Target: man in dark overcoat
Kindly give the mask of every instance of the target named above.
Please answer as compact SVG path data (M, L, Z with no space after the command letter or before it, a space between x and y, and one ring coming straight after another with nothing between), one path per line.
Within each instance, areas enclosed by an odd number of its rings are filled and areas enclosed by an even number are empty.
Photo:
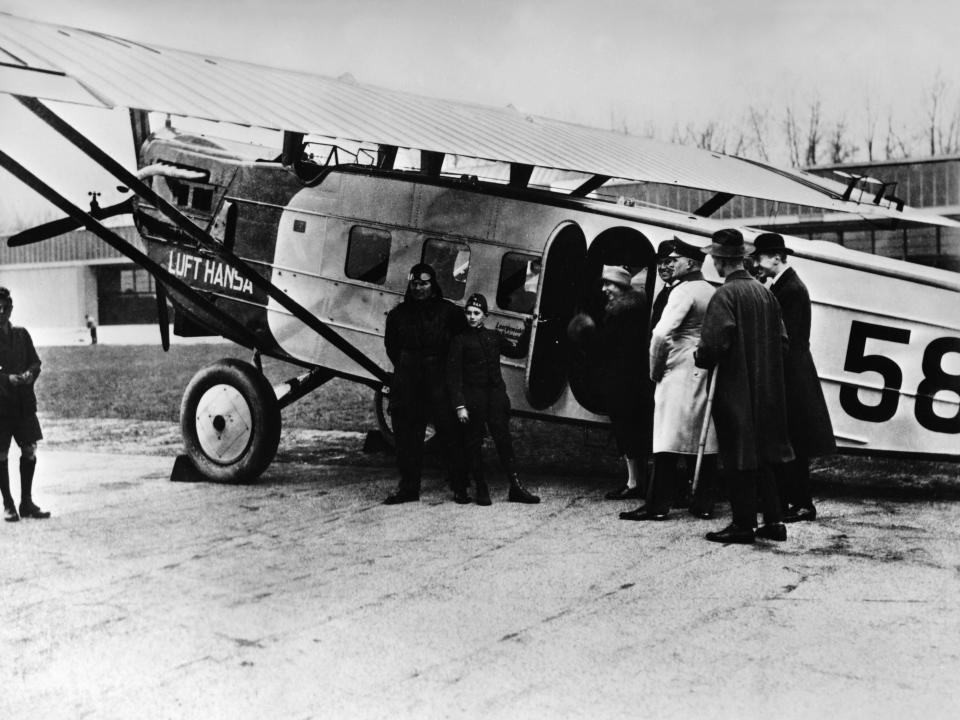
M766 279L780 306L789 341L784 370L788 421L790 440L796 457L792 462L775 467L781 502L785 510L783 522L812 521L817 517L812 498L809 469L810 458L836 452L836 445L829 413L810 348L811 302L807 288L786 259L794 252L785 245L783 237L775 233L763 233L755 238L755 258L761 278Z
M50 513L42 510L32 502L32 489L36 463L36 446L42 435L36 412L37 406L34 384L40 372L41 364L29 333L25 328L12 326L10 320L13 304L9 290L0 286L0 487L4 508L4 520L14 522L21 518L45 519L50 517ZM16 441L21 451L19 465L21 489L19 516L11 492L8 465L8 454L12 439Z
M384 339L386 352L395 367L390 388L390 409L396 444L396 454L400 479L398 489L385 500L385 504L397 504L419 500L426 425L432 421L443 453L447 472L457 478L459 463L455 419L450 403L445 380L446 359L452 337L465 327L464 315L457 306L444 299L434 269L428 264L420 263L413 266L408 277L408 287L403 301L387 314Z
M743 269L743 260L752 250L738 230L726 229L714 233L711 244L704 251L712 256L717 273L725 280L709 301L703 320L700 342L695 355L697 366L715 371L717 375L713 411L722 464L731 475L730 484L733 521L726 529L706 534L707 540L728 543L753 543L755 535L758 489L762 504L764 523L756 532L756 536L772 540L786 540L786 533L772 467L794 459L788 435L783 370L783 356L787 339L778 304L772 293Z

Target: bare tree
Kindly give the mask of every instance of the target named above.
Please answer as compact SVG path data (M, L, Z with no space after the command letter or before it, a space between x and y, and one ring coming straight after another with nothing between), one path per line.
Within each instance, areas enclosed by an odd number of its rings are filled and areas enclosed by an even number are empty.
M853 142L847 139L847 124L845 119L842 118L833 124L828 140L828 145L830 158L830 162L834 164L838 164L846 162L853 158L858 148Z
M947 90L947 83L938 69L931 84L927 89L927 104L925 109L927 121L927 133L929 152L931 156L937 154L937 136L939 128L940 114L941 107Z
M800 166L801 160L800 127L792 107L788 105L786 109L784 124L786 135L790 166L795 167Z
M865 106L865 144L867 155L867 160L871 163L874 159L874 140L876 133L876 129L878 118L877 112L869 96L867 96Z
M821 104L819 99L815 99L810 106L809 120L806 137L805 150L805 165L812 166L817 164L818 150L819 144L822 138L821 129Z
M767 146L768 112L753 105L748 106L747 124L751 138L753 148L755 148L757 157L765 162L769 161Z
M905 158L910 157L911 154L907 145L901 136L894 127L894 122L891 110L887 117L887 129L884 150L884 159L888 160Z

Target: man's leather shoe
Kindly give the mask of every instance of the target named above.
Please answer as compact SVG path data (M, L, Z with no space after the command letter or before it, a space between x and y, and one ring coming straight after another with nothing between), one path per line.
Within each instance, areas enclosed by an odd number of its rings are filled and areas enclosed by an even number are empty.
M34 519L49 519L52 513L45 511L43 511L37 506L32 503L28 504L24 504L22 503L19 508L20 517Z
M714 513L712 509L706 509L693 506L689 508L689 514L697 518L702 519L711 519L714 517Z
M654 512L645 505L632 511L622 512L619 515L620 519L634 521L664 521L668 519L668 512Z
M386 505L392 505L419 501L419 493L404 491L406 492L397 491L386 498L382 503Z
M790 523L808 521L814 521L818 515L814 506L802 507L794 506L784 513L783 520L784 523Z
M15 507L11 505L4 505L4 520L8 522L14 522L19 521L20 517L18 515Z
M604 497L608 500L618 500L639 499L643 499L645 493L642 492L639 485L632 488L625 485L621 487L606 493Z
M755 540L754 532L752 528L743 528L732 523L722 530L708 533L704 536L708 541L729 544L753 544Z
M756 537L774 541L785 541L787 538L786 526L782 523L776 523L772 524L765 524L759 527L756 531Z

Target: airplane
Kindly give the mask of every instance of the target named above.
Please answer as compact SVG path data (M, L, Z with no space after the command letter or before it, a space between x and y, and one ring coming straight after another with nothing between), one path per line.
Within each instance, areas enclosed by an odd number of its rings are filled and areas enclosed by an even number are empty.
M847 184L735 157L493 108L432 99L307 73L287 71L136 42L96 32L0 15L0 88L131 190L132 199L104 208L79 209L0 147L0 165L68 215L9 238L11 246L35 242L83 226L155 276L161 345L169 348L168 300L174 309L173 333L184 336L220 335L253 351L252 363L229 358L197 371L182 395L181 424L186 455L203 477L228 482L258 477L270 465L279 444L282 409L336 377L371 387L381 430L389 437L389 363L383 347L385 315L404 295L409 267L421 261L435 266L445 297L458 303L475 291L491 297L490 324L513 339L532 326L528 355L501 364L515 415L598 427L608 423L602 402L593 389L596 370L569 361L566 326L577 309L596 307L601 266L617 264L633 268L651 298L661 283L653 269L657 244L674 236L703 247L713 232L731 224L709 217L733 197L744 196L856 215L880 224L958 226L955 221L918 210L850 179ZM960 274L853 251L832 243L786 237L814 304L811 343L841 451L960 460ZM48 102L129 109L139 171L132 173L61 118ZM710 191L711 198L693 213L605 201L597 191L616 179L662 183ZM282 133L282 142L273 149L172 127L172 116ZM131 212L147 252L123 240L100 221ZM274 388L262 374L261 357L277 357L302 371ZM533 182L562 170L566 183ZM498 180L481 173L491 163L504 169ZM703 270L710 281L721 282L708 259ZM741 228L748 241L760 230Z

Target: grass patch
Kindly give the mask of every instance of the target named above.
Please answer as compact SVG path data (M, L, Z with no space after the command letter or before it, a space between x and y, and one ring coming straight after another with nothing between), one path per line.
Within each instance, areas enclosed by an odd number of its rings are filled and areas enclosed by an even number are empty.
M194 374L201 368L222 358L233 357L249 361L252 353L234 345L211 345L173 345L166 354L157 346L112 346L108 345L39 348L44 367L37 385L39 412L57 418L118 418L130 420L178 422L182 392ZM545 474L572 475L619 476L621 469L611 434L604 430L593 430L515 418L512 422L519 467L525 470ZM341 430L363 432L377 428L373 405L373 392L362 385L343 380L333 380L282 411L283 427L316 430ZM268 358L264 360L264 373L273 384L304 372L300 368ZM491 453L491 467L496 461Z
M43 368L37 388L40 413L57 418L119 418L130 420L178 422L180 402L184 388L197 370L222 358L234 357L250 361L251 353L235 345L174 345L166 354L157 346L89 346L40 348ZM813 472L819 495L841 495L857 492L898 500L921 499L960 499L960 463L896 460L866 457L837 456L814 461ZM517 418L512 421L518 464L526 472L555 475L586 475L604 479L601 484L610 485L624 473L610 432ZM377 428L373 407L373 392L362 385L335 379L282 411L284 427L317 430L342 430L363 432ZM271 359L264 360L264 373L275 384L303 372L299 368ZM495 467L493 452L488 450L488 465Z

